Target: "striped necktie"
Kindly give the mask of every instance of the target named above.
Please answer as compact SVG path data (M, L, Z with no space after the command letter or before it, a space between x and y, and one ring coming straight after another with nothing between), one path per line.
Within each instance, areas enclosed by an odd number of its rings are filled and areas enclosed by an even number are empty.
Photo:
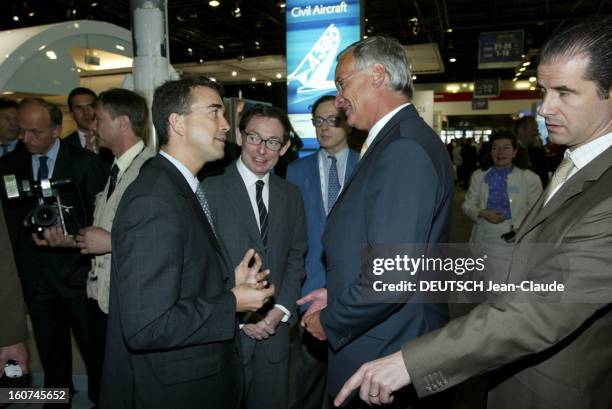
M263 243L267 247L268 221L268 215L266 207L264 203L262 194L264 185L264 181L259 179L256 183L256 201L258 209L259 215L260 227L260 231Z

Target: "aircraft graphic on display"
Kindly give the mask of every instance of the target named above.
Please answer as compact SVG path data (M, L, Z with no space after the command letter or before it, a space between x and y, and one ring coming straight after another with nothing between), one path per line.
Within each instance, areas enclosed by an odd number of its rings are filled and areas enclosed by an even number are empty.
M329 74L338 50L341 40L341 35L340 31L334 24L330 24L306 55L295 70L287 76L288 84L297 81L300 85L296 91L298 95L306 96L326 90L335 88L334 81L328 80Z

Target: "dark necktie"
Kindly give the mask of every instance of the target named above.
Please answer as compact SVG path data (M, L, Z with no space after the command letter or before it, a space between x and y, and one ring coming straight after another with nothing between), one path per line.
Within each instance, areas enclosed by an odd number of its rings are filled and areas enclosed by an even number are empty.
M331 160L331 165L329 170L328 181L328 198L327 202L328 206L327 212L330 212L337 198L340 191L340 186L337 168L337 160L335 156L331 155L327 157Z
M119 169L116 163L112 167L110 177L109 188L107 194L107 202L110 197L114 191L116 186L118 175Z
M39 159L38 177L38 181L41 181L45 179L48 179L49 175L49 171L47 163L49 157L45 156L40 156Z
M198 201L200 205L203 210L208 221L216 238L217 234L214 226L212 214L209 206L203 189L201 184L199 183L195 193Z
M264 246L267 246L268 220L268 215L267 210L264 203L262 195L264 184L264 180L258 180L256 183L256 202L258 207L259 215L260 227L260 231L262 239Z

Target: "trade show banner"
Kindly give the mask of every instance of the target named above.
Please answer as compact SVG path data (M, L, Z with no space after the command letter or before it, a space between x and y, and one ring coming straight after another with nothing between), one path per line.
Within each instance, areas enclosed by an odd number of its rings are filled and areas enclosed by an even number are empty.
M288 0L286 4L287 83L288 111L292 125L304 142L304 148L308 150L318 149L314 127L311 123L311 106L321 95L335 95L334 75L337 53L361 38L361 9L360 0L347 0L343 1L331 0L310 1L304 0Z

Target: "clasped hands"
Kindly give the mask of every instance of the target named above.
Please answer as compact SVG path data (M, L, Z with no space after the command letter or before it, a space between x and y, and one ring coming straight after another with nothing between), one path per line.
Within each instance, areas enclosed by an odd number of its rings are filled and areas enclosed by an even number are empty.
M393 392L409 385L411 381L400 351L388 356L363 364L356 373L347 380L334 400L334 406L340 406L346 400L355 389L359 388L359 395L362 400L370 405L376 405L389 404L393 402ZM302 326L314 337L322 341L328 339L320 322L320 313L327 305L327 291L324 287L313 291L297 301L298 306L312 302L302 319Z
M297 304L301 306L310 302L312 303L302 317L301 324L313 337L321 341L327 340L327 337L320 321L320 313L327 305L327 290L324 288L320 288L314 290L305 296L297 300Z

